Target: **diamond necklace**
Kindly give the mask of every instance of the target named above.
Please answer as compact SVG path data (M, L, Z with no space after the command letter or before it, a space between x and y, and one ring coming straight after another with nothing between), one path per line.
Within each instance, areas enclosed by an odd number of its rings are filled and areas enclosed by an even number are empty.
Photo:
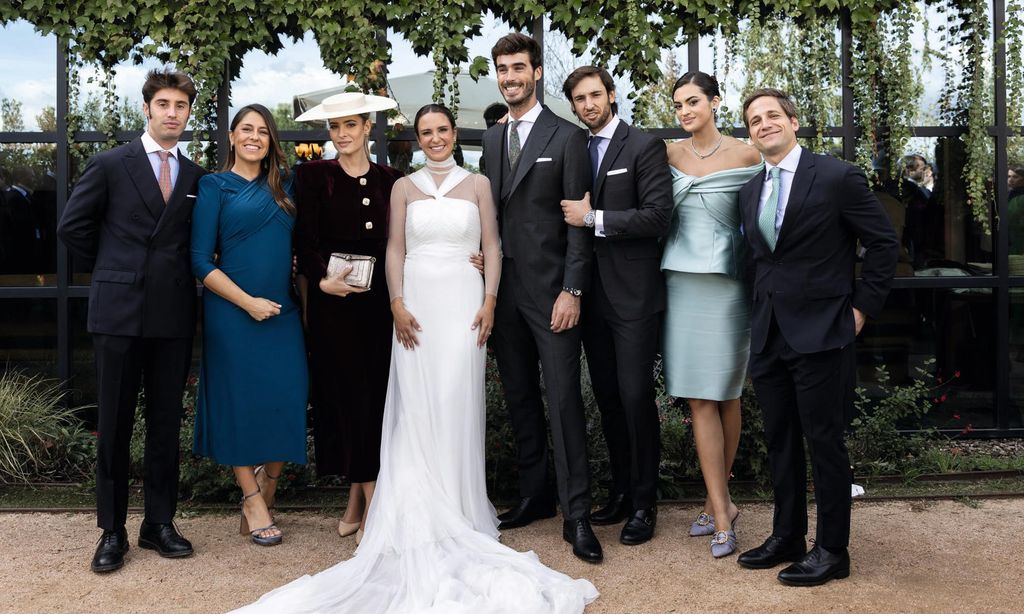
M724 135L720 135L720 137L716 145L706 154L701 154L695 147L693 143L694 139L692 137L688 140L690 145L693 152L698 158L702 160L707 158L711 156L716 153L722 144L724 139Z

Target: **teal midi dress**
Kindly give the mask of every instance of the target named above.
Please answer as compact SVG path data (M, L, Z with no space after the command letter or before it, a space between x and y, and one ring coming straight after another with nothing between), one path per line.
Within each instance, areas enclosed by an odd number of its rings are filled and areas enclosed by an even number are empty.
M250 181L232 172L207 175L200 180L197 201L193 209L191 254L194 275L201 280L217 267L250 296L264 298L282 305L280 314L257 322L245 310L207 290L203 294L203 325L201 366L196 406L194 452L228 465L242 466L274 461L306 463L306 415L308 392L308 375L300 308L291 291L293 217L276 204L263 177Z

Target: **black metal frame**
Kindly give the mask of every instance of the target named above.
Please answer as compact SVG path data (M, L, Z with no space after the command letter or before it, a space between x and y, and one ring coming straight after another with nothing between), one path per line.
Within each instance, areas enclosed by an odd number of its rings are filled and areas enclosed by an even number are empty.
M994 294L996 367L994 398L995 428L975 430L974 436L1023 436L1024 428L1010 428L1009 374L1009 289L1024 287L1024 277L1010 278L1006 265L1009 245L1007 233L994 228L994 269L992 277L926 278L901 277L894 280L894 288L917 289L960 288L991 288ZM88 296L88 286L72 285L69 253L59 241L57 248L57 285L48 287L0 287L0 299L40 299L57 301L57 375L63 382L71 378L70 301ZM0 132L0 143L52 143L56 144L57 212L58 218L67 201L70 166L67 132L67 44L58 39L56 72L57 80L56 130L51 132ZM995 114L989 134L995 138L996 178L1006 177L1008 140L1011 136L1024 134L1024 127L1007 127L1007 101L1004 72L1006 60L1005 44L1002 39L1006 0L993 0L994 88ZM851 29L849 13L840 16L841 57L842 125L828 128L823 135L843 138L843 157L850 160L854 159L855 139L859 131L853 122L853 97L851 87ZM227 151L227 143L230 84L225 83L219 90L217 101L218 124L216 137L220 154ZM922 126L913 128L913 135L921 137L959 136L966 131L961 127ZM327 140L325 130L304 131L283 131L280 136L283 141ZM1007 189L1005 181L995 181L998 219L1008 219ZM381 113L373 137L385 162L388 138ZM687 48L688 68L699 70L699 42L692 39ZM74 135L76 142L103 142L108 139L102 132L82 131ZM460 140L467 144L479 144L483 130L460 130ZM679 138L680 129L654 129L651 133L663 138ZM536 19L531 33L543 44L544 30L543 19ZM129 141L139 133L122 131L115 134L116 141ZM407 128L391 140L415 140L411 129ZM814 136L813 129L801 129L798 136ZM746 137L746 129L737 129L734 134ZM543 98L543 87L538 87L538 97ZM189 140L192 134L186 133L182 140ZM224 74L231 74L226 64Z

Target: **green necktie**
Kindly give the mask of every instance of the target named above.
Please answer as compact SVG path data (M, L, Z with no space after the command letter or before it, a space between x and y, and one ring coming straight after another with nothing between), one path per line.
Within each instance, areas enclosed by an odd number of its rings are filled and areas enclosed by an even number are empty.
M521 152L521 146L520 139L517 128L519 121L517 120L511 120L509 126L509 160L510 168L514 168Z
M772 168L770 172L771 178L771 192L759 216L758 223L758 227L762 235L770 250L774 252L777 240L776 231L776 217L778 208L780 187L780 168L776 166Z

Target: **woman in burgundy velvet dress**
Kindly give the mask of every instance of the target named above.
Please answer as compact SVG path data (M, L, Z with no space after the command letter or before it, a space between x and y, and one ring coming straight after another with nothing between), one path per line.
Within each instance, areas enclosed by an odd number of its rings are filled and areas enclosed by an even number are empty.
M384 264L388 233L388 213L392 187L402 172L370 161L368 147L372 112L394 108L397 103L387 98L351 92L330 97L297 119L301 121L327 119L331 139L338 152L338 159L304 163L297 168L295 193L298 212L294 240L300 273L307 279L305 314L307 324L315 457L318 474L345 476L351 483L348 506L337 528L342 537L355 533L358 541L380 467L381 428L389 373L393 326ZM376 257L370 290L351 287L342 280L344 274L328 279L327 266L333 252Z

